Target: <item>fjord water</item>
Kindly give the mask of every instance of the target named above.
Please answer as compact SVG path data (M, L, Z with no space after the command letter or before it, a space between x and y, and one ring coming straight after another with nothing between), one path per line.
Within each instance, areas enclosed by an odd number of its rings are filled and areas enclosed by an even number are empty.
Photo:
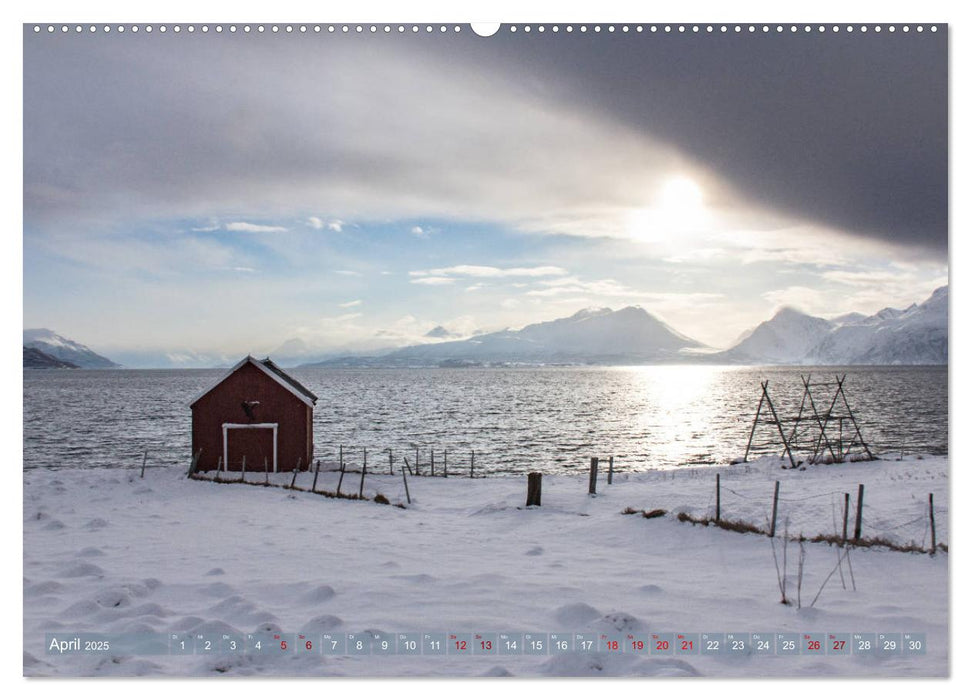
M587 468L590 456L614 456L617 470L662 469L724 463L743 454L761 392L760 381L768 378L771 397L779 414L796 414L803 391L800 377L812 373L813 381L832 381L836 374L847 374L845 390L864 437L874 451L945 454L948 446L948 367L771 367L646 366L642 367L480 368L444 369L295 369L290 373L320 397L314 412L315 453L319 459L336 460L339 445L344 446L346 460L357 467L367 448L369 469L387 469L389 447L397 464L419 451L424 473L433 448L439 471L447 449L449 471L468 473L471 453L474 449L476 473L568 472ZM188 467L190 456L190 401L225 374L225 370L35 370L24 372L24 468L55 467L140 467L144 450L149 450L148 466ZM830 405L834 387L813 390L820 412Z

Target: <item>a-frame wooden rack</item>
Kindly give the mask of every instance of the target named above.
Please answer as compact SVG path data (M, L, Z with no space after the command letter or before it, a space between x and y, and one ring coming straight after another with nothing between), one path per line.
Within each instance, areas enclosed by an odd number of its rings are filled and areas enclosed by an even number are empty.
M841 463L856 454L872 460L874 457L863 437L844 390L846 375L835 375L835 381L813 382L811 375L800 376L804 389L798 411L793 417L779 417L768 391L769 380L761 381L762 391L743 460L747 461L759 424L774 426L781 442L782 456L787 457L792 468L798 467L794 452L806 454L808 463L816 463L827 459L827 452L831 462ZM835 388L832 398L828 403L828 407L821 411L813 395L813 390ZM763 406L767 406L767 415L763 416Z

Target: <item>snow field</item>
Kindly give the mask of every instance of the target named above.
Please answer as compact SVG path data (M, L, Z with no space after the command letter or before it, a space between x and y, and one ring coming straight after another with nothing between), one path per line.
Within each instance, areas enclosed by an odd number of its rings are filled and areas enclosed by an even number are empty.
M721 516L765 526L775 480L781 481L778 531L809 536L841 528L842 493L849 492L855 509L856 484L865 483L863 535L926 545L927 493L934 492L938 542L948 542L948 465L945 456L781 470L773 459L719 468L616 474L612 486L601 473L597 497L587 495L587 475L544 477L542 507L524 508L526 477L408 478L413 503L408 509L280 489L187 480L180 469L154 469L139 480L136 470L31 470L24 473L24 675L315 676L781 676L943 676L948 674L948 555L902 553L879 548L853 550L841 573L832 574L840 550L832 545L806 543L800 607L782 605L771 541L766 537L677 522L676 512L713 516L715 472L722 474ZM645 656L571 653L557 656L252 656L51 656L43 648L46 631L123 633L394 632L915 632L928 635L925 656L867 657ZM401 476L367 474L364 495L384 494L393 504L406 501ZM798 543L788 543L787 593L796 600ZM668 510L667 516L651 519L621 513L627 508ZM338 474L321 471L317 489L335 490ZM357 493L360 475L348 472L342 491ZM299 474L296 486L309 488L313 475ZM283 473L272 480L288 485L292 476Z

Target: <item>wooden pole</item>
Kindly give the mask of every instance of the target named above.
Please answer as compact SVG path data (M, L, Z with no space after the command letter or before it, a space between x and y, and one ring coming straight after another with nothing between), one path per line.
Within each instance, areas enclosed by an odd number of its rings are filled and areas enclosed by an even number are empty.
M843 517L842 540L843 547L846 544L848 532L848 518L850 503L850 493L844 493L844 510Z
M245 481L246 459L245 455L244 455L242 460L241 475L240 480L241 482Z
M403 479L407 502L411 504L410 494L407 481L407 472L410 469L402 469L401 471ZM404 458L406 465L407 467L407 458Z
M774 538L776 530L777 514L777 510L780 486L780 482L776 481L775 483L770 528L769 537Z
M448 449L444 450L443 459L443 477L446 478L448 477L447 464L447 450Z
M430 452L430 462L431 476L434 477L435 475L435 467L434 452L433 448Z
M389 474L393 476L393 452L391 448L389 448Z
M541 500L542 474L537 472L529 472L528 477L526 506L541 506Z
M475 457L474 448L471 452L470 478L474 478Z
M774 420L778 428L780 436L783 442L785 449L785 453L788 454L792 468L796 468L796 464L780 421L770 397L767 392L768 379L766 380L763 386L765 393L765 397Z
M345 465L341 457L340 471L340 475L339 480L337 487L337 494L340 495L341 493L341 487L345 472Z
M929 496L929 509L930 519L931 541L931 553L932 555L936 553L936 529L934 509L933 498L932 492Z
M419 449L417 446L415 449L415 459L414 472L416 476L420 475L419 458Z
M316 491L316 486L318 479L320 466L320 462L319 458L316 462L316 466L311 491L314 492Z
M186 475L187 477L191 477L195 472L197 468L200 457L201 457L202 449L200 448L192 458L189 469Z
M339 447L339 464L342 472L343 472L344 466L343 451L343 447L341 444Z
M720 521L720 473L716 473L716 506L715 519L716 523Z
M865 450L870 460L875 459L868 445L864 440L860 431L859 426L850 407L843 388L843 384L846 378L845 372L841 378L837 376L838 389L839 393L843 400L844 405L853 424L857 438Z
M598 465L599 459L596 457L591 457L590 468L589 485L588 494L592 495L596 495Z
M300 469L302 458L298 458L298 461L296 467L293 471L290 487L292 490L294 487L297 474Z
M408 472L414 474L412 470L408 460L407 457L403 457L403 460L406 468Z
M857 509L854 536L854 540L859 541L861 536L862 528L862 511L863 507L864 485L860 483L858 489Z
M766 394L766 387L768 382L769 381L762 382L762 394L759 401L755 418L750 433L750 435L743 461L748 462L747 458L751 447L761 410Z
M143 461L141 469L140 478L144 478L145 469L146 465L148 451L146 450L144 453L143 457Z
M824 440L834 462L838 462L835 452L829 439L826 433L826 427L830 420L837 396L835 394L828 410L825 412L825 420L821 418L811 393L811 385L807 379L803 379L807 394L810 401L810 406L820 432L815 442L812 460L813 464L817 461L822 448Z
M360 482L359 489L359 498L363 498L363 490L366 472L367 464L367 457L366 448L365 448Z
M607 480L608 485L612 484L613 475L614 457L612 455L609 457L608 478L608 482Z

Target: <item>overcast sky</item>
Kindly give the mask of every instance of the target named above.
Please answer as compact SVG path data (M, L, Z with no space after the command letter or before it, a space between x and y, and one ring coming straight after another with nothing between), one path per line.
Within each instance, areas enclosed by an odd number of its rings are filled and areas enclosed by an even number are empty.
M947 32L785 32L671 34L629 31L522 31L481 38L468 31L440 33L228 33L24 33L24 325L48 327L105 352L266 353L297 337L311 349L374 348L414 341L438 323L463 334L550 319L590 306L641 305L687 335L721 347L786 304L823 316L919 302L947 280Z

